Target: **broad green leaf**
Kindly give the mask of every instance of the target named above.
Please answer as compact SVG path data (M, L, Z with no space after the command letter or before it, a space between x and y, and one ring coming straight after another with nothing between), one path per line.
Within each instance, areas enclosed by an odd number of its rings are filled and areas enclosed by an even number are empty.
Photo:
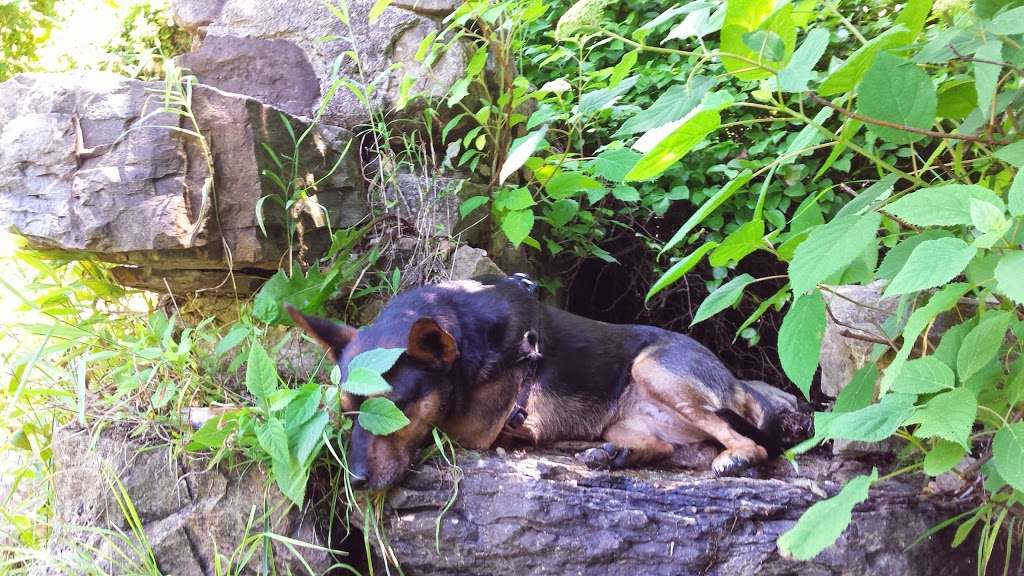
M971 197L970 206L972 224L983 234L975 238L974 243L978 248L988 249L995 245L1010 229L1011 223L1005 216L1003 211L989 203Z
M532 210L528 209L526 210L513 211L505 214L501 221L501 230L515 247L518 247L529 235L532 230L535 218Z
M908 43L913 42L923 29L929 13L931 11L933 0L909 0L903 7L893 25L903 25L908 31Z
M813 77L813 70L823 54L828 44L830 34L825 28L816 28L809 31L806 37L794 54L788 66L780 72L774 80L775 86L783 92L796 93L803 92L808 89L808 83Z
M798 296L783 320L778 336L778 351L783 370L802 392L808 399L814 374L818 367L826 321L825 303L819 291L806 296Z
M300 388L299 393L289 404L282 418L286 429L290 436L296 427L300 426L312 418L317 413L321 412L321 400L323 396L321 386L315 383L311 383Z
M237 431L240 425L240 419L247 414L248 409L239 409L223 413L207 421L193 434L187 446L187 450L196 451L221 448L228 437Z
M696 107L715 82L712 78L704 76L696 76L684 84L678 84L670 87L648 108L639 112L624 122L613 137L622 137L651 130L672 122L680 120Z
M720 113L716 110L698 110L685 117L679 127L662 139L643 155L633 168L625 176L624 181L633 181L648 180L658 176L680 159L709 134L718 128L721 122Z
M607 150L599 154L590 162L589 166L592 173L609 181L618 183L622 182L628 172L635 166L641 155L634 151L628 148L621 148L613 150Z
M856 50L845 62L836 69L823 81L818 90L819 94L823 96L828 96L852 91L868 71L879 51L906 44L909 40L910 32L903 26L896 26L887 30Z
M941 361L931 356L928 356L908 361L904 366L894 384L892 389L896 392L915 394L926 394L954 388L955 382L955 376L952 370Z
M361 353L354 357L349 363L348 368L350 372L359 369L366 369L381 375L390 370L404 352L405 348L376 348Z
M375 435L388 435L401 429L410 422L402 411L389 399L382 397L374 397L365 400L359 407L358 422L365 430Z
M544 140L548 127L549 126L545 125L539 129L513 141L506 158L499 172L499 183L503 183L514 173L520 169L527 160Z
M745 287L756 279L748 274L742 274L725 283L705 298L698 308L691 322L692 326L736 304L742 296Z
M875 387L878 377L878 370L874 363L868 363L856 372L848 383L842 389L837 397L831 411L834 414L852 412L866 408L870 405L873 399Z
M1024 492L1024 422L1015 422L1005 426L998 431L993 439L992 448L993 461L996 469L1001 477L1016 490Z
M452 84L452 85L448 93L448 99L446 103L447 107L453 107L469 94L469 87L472 79L468 77L465 77Z
M645 297L645 305L655 295L681 278L695 266L696 266L708 251L719 245L714 241L706 243L681 260L676 263L665 272L652 286Z
M342 384L342 388L349 393L361 396L370 396L387 392L391 390L390 384L382 377L380 373L367 368L359 367L360 368L350 369L347 380Z
M968 321L948 329L942 336L938 345L932 353L932 357L942 362L952 370L956 370L957 356L963 341L967 334L973 327L975 323Z
M1018 171L1013 180L1008 195L1008 205L1010 212L1013 216L1024 216L1024 170Z
M584 191L603 188L602 184L594 178L585 175L579 172L563 172L554 176L546 182L544 187L547 194L554 199L559 199L568 198Z
M940 286L949 282L959 275L973 258L977 250L958 238L941 238L923 242L914 249L906 263L889 284L884 293L885 297L909 293Z
M977 94L973 80L967 79L949 80L939 87L936 113L938 117L958 120L962 120L977 107Z
M261 425L257 427L257 438L261 447L273 460L290 461L290 456L288 445L288 437L285 431L283 423L278 418L270 417Z
M792 54L796 43L796 26L792 17L793 4L785 4L777 10L773 10L773 3L759 0L728 0L721 35L721 58L726 70L740 80L757 80L772 76L770 69L782 69ZM766 38L769 33L776 35L782 46L779 54L770 55L764 50L751 48L744 40L745 35L749 41L753 32L762 32ZM750 60L765 67L760 67L747 61ZM742 58L727 56L728 53Z
M1024 7L1018 7L1003 12L997 15L991 20L986 27L988 32L1003 35L1012 35L1024 33Z
M875 203L886 200L891 194L894 186L899 178L896 174L890 174L858 193L856 197L845 204L836 214L835 218L851 214L857 214L864 213L871 209Z
M460 218L465 218L475 210L487 204L489 197L480 195L482 196L473 196L466 199L460 204L459 209Z
M973 393L965 388L957 388L934 397L915 413L913 420L920 423L914 434L918 437L923 438L937 437L962 445L966 451L970 446L969 437L977 415L977 402Z
M813 288L819 283L848 266L861 255L874 239L881 221L881 215L875 212L870 212L862 216L854 214L837 218L826 224L813 229L806 240L797 247L792 261L789 266L789 273L794 293L801 294Z
M1002 62L1002 40L995 38L991 38L978 49L975 55L976 60L973 64L974 67L978 106L982 113L984 119L991 118L999 78L1002 66L988 62Z
M994 152L995 157L1019 168L1024 166L1024 140L999 148Z
M623 80L613 87L607 88L585 93L580 99L578 113L582 116L587 116L611 106L628 91L634 87L641 76L633 76Z
M827 438L837 438L868 442L878 442L890 437L913 413L915 396L903 394L892 393L884 395L879 402L857 410L843 413L831 418L821 433Z
M953 236L950 232L940 229L929 229L922 232L910 235L888 251L877 271L876 276L880 278L891 279L901 270L915 248L923 242Z
M579 203L571 199L561 199L552 204L545 213L545 215L551 225L556 228L560 228L564 226L575 217L579 209Z
M277 388L278 378L275 365L268 356L266 351L259 342L254 341L251 346L247 361L245 380L246 387L255 398L261 401L265 400Z
M923 461L923 471L928 475L933 477L944 473L954 468L963 458L966 453L965 449L957 443L943 439L939 439L931 450L929 450Z
M972 198L990 203L1001 211L1005 209L1002 200L991 191L984 187L976 185L947 184L915 191L887 205L883 210L911 224L922 226L935 226L964 225L972 223L970 204Z
M393 1L394 0L376 0L369 11L368 20L370 24L374 24Z
M297 506L301 506L303 502L308 476L308 468L303 466L299 466L290 460L273 460L271 470L276 483L282 493Z
M857 111L867 117L914 128L930 129L936 118L937 97L935 87L929 75L911 61L883 52L877 55L873 64L864 77L858 88ZM886 141L898 144L907 144L923 139L924 135L882 126L868 124L868 129Z
M612 188L612 196L621 201L628 202L635 202L640 200L639 190L631 186L622 185Z
M297 389L283 388L282 389L278 389L271 393L267 399L267 407L272 412L280 410L286 407L295 399L299 392Z
M536 203L529 189L525 187L520 187L516 188L506 188L495 191L494 196L494 208L499 211L522 210L529 208L535 205Z
M765 226L763 220L753 220L744 224L728 235L709 257L709 262L712 266L719 267L738 262L748 255L761 247L764 243Z
M781 61L785 55L785 46L781 36L771 31L763 30L754 30L754 31L743 34L742 38L744 45L756 54L759 61L767 60L776 61Z
M243 342L250 332L250 328L243 324L235 324L225 337L218 342L215 348L214 354L218 357L222 356L227 352L231 350Z
M634 50L625 54L613 68L612 74L609 79L609 88L613 88L619 85L636 63L639 55L639 50Z
M961 381L966 381L985 367L999 352L1013 312L1003 311L991 311L984 315L979 323L964 339L957 356L957 372Z
M303 466L307 466L310 462L310 458L315 454L316 449L320 444L323 438L322 434L326 428L330 420L330 415L326 412L319 412L315 416L299 427L296 430L292 438L292 450L298 463Z
M1004 254L1000 259L995 270L995 277L997 282L996 290L1008 297L1019 305L1024 305L1024 252L1018 250Z
M679 243L698 225L723 203L731 197L752 178L753 172L749 170L744 170L699 207L697 211L688 219L665 245L658 254L663 254Z
M780 536L777 543L780 551L783 555L798 560L810 560L836 542L852 520L852 510L859 503L867 499L870 487L878 478L877 470L873 469L871 475L861 475L850 480L836 496L816 503L803 514L794 527Z
M702 38L705 34L705 28L711 18L711 7L703 7L687 14L683 21L671 29L662 44L673 39L684 40L692 36Z

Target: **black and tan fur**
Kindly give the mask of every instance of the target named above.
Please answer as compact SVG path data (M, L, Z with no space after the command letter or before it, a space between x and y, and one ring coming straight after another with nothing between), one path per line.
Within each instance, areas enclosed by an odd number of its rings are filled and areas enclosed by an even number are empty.
M795 409L795 398L762 383L737 380L715 355L690 337L651 326L609 324L583 318L540 303L529 281L519 276L501 280L449 282L411 290L393 300L373 324L360 330L290 311L296 322L327 348L345 375L347 363L360 352L375 348L407 348L395 366L385 376L394 389L387 394L408 416L412 424L389 436L372 436L356 424L347 456L356 487L380 489L397 482L436 425L466 448L487 449L502 435L539 445L568 440L604 440L603 444L579 455L588 466L619 468L653 462L670 457L675 446L713 439L724 448L711 465L716 474L731 474L768 457L773 448L772 424L779 412ZM505 426L510 414L516 413L518 398L527 417L515 430ZM345 394L345 410L355 411L363 399Z

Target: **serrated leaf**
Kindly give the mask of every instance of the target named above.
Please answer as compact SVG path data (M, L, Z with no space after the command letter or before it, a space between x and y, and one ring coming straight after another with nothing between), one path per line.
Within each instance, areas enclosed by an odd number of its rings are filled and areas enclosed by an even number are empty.
M350 372L359 369L365 369L379 374L383 374L390 370L404 352L406 348L376 348L363 352L354 357L349 363L348 368Z
M786 4L775 10L773 3L759 0L729 0L726 4L726 11L721 33L722 62L728 72L740 80L757 80L772 76L770 69L782 69L792 54L796 43L796 26L792 18L793 4ZM778 51L782 53L771 55L760 49L752 49L744 40L745 36L758 31L775 35L782 46ZM765 66L759 67L751 64L748 60ZM725 54L735 55L743 58L730 57Z
M501 230L515 247L518 247L529 235L533 228L535 217L533 211L529 210L512 211L505 214L501 221Z
M1015 422L1005 426L996 433L992 445L993 463L1000 476L1010 485L1017 490L1024 492L1024 422Z
M494 205L496 210L522 210L534 206L536 203L529 189L525 187L507 188L496 191L495 194Z
M698 208L665 245L658 254L663 254L685 239L687 235L716 209L750 181L753 176L753 171L745 170L724 186Z
M370 24L374 24L393 1L394 0L376 0L369 11L368 20Z
M585 117L594 113L612 106L618 99L635 86L641 76L633 76L623 80L613 87L588 92L582 95L578 108L578 114Z
M475 210L487 204L490 199L486 196L473 196L465 200L460 204L459 209L460 218L465 218Z
M374 397L366 400L360 405L358 420L359 424L367 431L375 435L388 435L401 429L410 422L405 415L391 400L381 397Z
M625 54L613 68L612 73L609 79L609 87L613 88L619 85L636 63L639 55L639 50L634 50Z
M307 466L321 444L323 439L322 435L330 420L330 415L326 412L319 412L312 418L296 429L292 437L292 450L298 463L303 466Z
M984 315L979 323L964 339L957 356L957 372L961 381L966 381L984 368L999 352L1002 346L1004 337L1013 313L1006 311L993 311Z
M742 296L744 288L756 279L748 274L743 274L722 285L704 299L695 313L690 325L692 326L736 304Z
M392 389L389 383L378 372L362 367L350 369L347 380L342 385L342 389L350 393L361 396L368 396L385 393Z
M936 118L937 96L935 87L929 75L912 62L882 51L878 54L872 66L865 75L858 88L857 111L864 116L913 128L930 129ZM907 144L923 139L924 135L888 127L869 124L868 129L886 141L898 144Z
M794 93L805 92L808 88L808 82L812 79L814 69L827 47L830 34L825 28L816 28L810 30L798 49L794 53L788 66L780 72L774 80L775 86L782 92Z
M980 248L985 249L991 248L998 241L1009 231L1011 223L1004 215L1003 211L989 203L971 197L970 206L972 224L984 234L975 238L974 244Z
M571 199L563 199L557 201L551 205L545 215L551 225L557 229L564 226L575 217L579 209L579 203Z
M262 449L274 460L289 461L290 457L288 446L288 437L283 424L279 419L272 417L261 425L257 427L257 439Z
M913 413L915 396L903 394L891 393L883 396L879 402L857 410L843 413L829 420L825 429L819 433L828 438L839 438L867 442L878 442L890 437Z
M764 243L765 226L763 220L753 220L744 224L728 235L709 257L709 263L713 266L718 267L725 266L731 263L738 262L746 256L760 248Z
M1004 254L1000 259L995 270L995 277L997 282L996 290L1008 297L1019 305L1024 305L1024 252L1014 251Z
M290 460L273 460L271 468L274 479L280 491L297 506L301 506L303 502L308 475L308 468L302 466L298 466Z
M1006 35L1011 35L1024 33L1024 7L1018 7L997 14L987 25L987 31L995 34Z
M645 297L645 304L655 295L681 278L695 266L696 266L708 251L719 245L715 242L711 241L706 243L678 262L668 269L652 286Z
M841 535L852 520L852 510L859 503L867 499L870 487L878 479L877 470L873 469L871 475L861 475L850 480L836 496L816 503L803 514L794 527L781 535L777 541L780 552L785 556L798 560L810 560L834 543Z
M1011 214L1016 217L1024 216L1024 170L1019 170L1015 176L1008 192L1008 207Z
M823 96L828 96L852 91L861 80L870 68L879 52L890 48L908 43L910 34L905 26L897 26L887 30L856 50L846 61L832 72L822 83L818 89L818 93Z
M915 436L922 438L936 437L951 441L963 446L965 450L970 447L969 437L977 415L977 401L973 393L965 388L958 388L934 397L915 413L913 420L919 422L919 426L915 431Z
M1001 69L1001 65L990 63L1003 61L1002 50L1003 44L1001 39L991 38L976 51L975 56L974 67L978 106L982 113L983 118L987 119L991 118Z
M853 214L837 218L826 224L813 229L806 240L797 247L792 261L789 266L789 273L794 293L801 294L813 288L819 283L850 265L856 258L860 257L875 238L881 221L881 215L875 212L870 212L864 215Z
M227 352L231 350L243 342L250 333L250 327L243 324L236 324L217 344L214 351L214 355L218 357L222 356Z
M808 399L814 374L818 367L826 321L825 304L820 292L816 291L810 295L798 297L784 318L778 336L778 351L783 370Z
M957 443L943 439L939 439L931 450L929 450L923 461L923 470L925 474L933 477L944 473L954 468L963 458L966 453L965 449Z
M592 173L609 181L617 183L622 182L628 172L635 166L641 155L634 151L628 148L621 148L613 150L607 150L601 153L588 164Z
M704 36L704 30L711 17L711 7L703 7L687 14L683 21L671 29L666 37L661 43L676 39L681 40L694 36L700 38Z
M323 396L321 386L315 383L309 383L300 388L298 393L289 404L282 417L286 430L291 435L293 430L306 422L316 414L320 409L321 400Z
M885 207L885 211L911 224L922 226L935 226L964 225L972 223L970 204L971 198L986 202L1003 211L1004 207L1002 200L989 189L976 185L948 184L918 190L895 201Z
M245 380L246 387L253 396L261 401L267 398L278 386L278 378L275 365L270 359L262 345L258 342L254 341L251 346L247 361Z
M995 151L995 157L1016 167L1024 167L1024 141L1019 141L1002 147Z
M883 297L910 293L947 284L962 272L973 258L977 250L974 246L970 246L958 238L941 238L923 242L914 249L906 263L886 288Z
M941 361L931 356L908 361L904 366L894 384L892 389L896 392L915 394L925 394L953 388L955 384L955 376L952 370Z
M832 408L832 413L837 414L856 411L868 407L873 399L875 387L878 377L878 370L874 363L868 363L854 374L850 381L840 391Z
M852 214L858 214L865 213L873 208L876 203L886 200L891 194L895 183L898 181L899 177L894 174L889 174L862 191L853 199L846 203L836 214L835 218Z
M888 251L876 273L877 277L891 280L903 267L915 248L924 241L932 240L953 236L949 231L938 229L930 229L917 234L912 234Z
M527 160L544 140L548 127L549 126L545 125L539 129L515 140L513 142L509 150L508 155L503 163L499 173L499 183L502 184L514 173L520 169Z
M568 198L582 192L603 188L602 184L594 178L585 175L579 172L563 172L556 175L547 181L544 186L546 194L554 199L559 199Z
M625 181L635 181L648 180L656 177L684 156L722 123L718 110L697 110L684 118L681 125L646 152L624 178Z
M965 79L947 81L939 87L936 113L938 117L958 120L962 120L977 107L977 95L973 80Z

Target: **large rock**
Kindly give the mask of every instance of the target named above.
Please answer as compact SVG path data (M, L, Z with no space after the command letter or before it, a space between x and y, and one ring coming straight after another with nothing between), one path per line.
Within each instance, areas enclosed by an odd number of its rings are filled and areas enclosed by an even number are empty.
M458 42L438 61L428 68L414 59L422 40L442 28L440 20L457 6L452 0L409 1L396 3L386 8L372 24L368 17L375 0L352 0L349 4L351 31L319 0L217 0L173 0L170 6L176 21L202 37L199 49L178 59L179 64L190 69L203 83L250 95L265 103L302 115L313 116L320 105L322 96L336 89L322 117L325 123L351 129L369 122L371 113L348 87L335 84L340 77L363 87L373 82L371 105L387 112L390 120L409 119L419 123L421 108L414 106L395 113L403 77L414 78L411 93L423 92L434 97L442 97L464 72L468 56ZM359 64L344 54L351 49L358 53Z
M236 269L275 271L288 246L283 210L270 200L263 205L267 235L259 227L256 207L261 197L281 194L264 172L281 172L263 146L288 156L295 147L284 120L299 134L309 124L253 99L200 85L192 88L191 108L209 149L208 155L200 139L180 131L193 129L188 118L162 111L163 83L131 80L101 71L57 74L24 74L0 84L0 224L29 239L33 247L80 251L142 269L122 274L130 285L176 291L256 285L246 280L231 283L224 271L230 261ZM301 146L296 178L325 177L341 153L349 150L332 175L319 185L316 196L334 226L352 225L366 214L365 197L356 155L350 148L351 134L339 128L322 127L312 133ZM314 246L325 241L326 229L317 230L307 221L304 242ZM204 190L212 161L214 184L212 192ZM213 274L183 272L213 270Z
M267 531L325 548L325 540L314 527L315 515L293 508L273 485L257 464L230 470L201 461L186 462L175 456L173 447L129 439L126 433L108 429L94 437L88 430L66 428L56 431L53 446L54 484L54 532L50 538L50 561L35 574L77 573L55 570L63 563L74 568L83 556L89 556L89 564L109 574L141 574L147 549L151 549L156 570L177 576L206 576L213 573L215 555L243 560L238 568L242 574L257 574L263 557L262 545L272 546L278 573L307 573L302 565L307 562L318 574L325 571L337 561L329 552L309 547L294 546L301 559L278 542L260 539L243 545L244 538ZM125 519L125 500L116 494L126 494L141 523L135 531ZM252 556L238 555L254 544Z
M833 291L822 291L829 312L827 318L820 359L822 393L835 398L857 371L867 363L877 340L884 339L883 325L895 309L899 299L894 297L885 299L881 297L885 284L884 280L866 286L854 285L837 286Z
M798 476L787 463L779 463L766 479L736 478L717 479L706 473L635 470L611 473L590 471L563 454L548 452L504 457L491 453L460 456L459 473L444 466L425 465L390 493L384 509L384 533L407 575L450 574L480 576L496 574L679 575L849 575L872 574L892 576L976 574L972 544L950 549L950 529L910 546L927 529L958 511L941 502L920 499L920 485L913 480L884 482L871 490L871 498L854 509L852 524L835 545L807 563L785 559L777 550L776 541L810 505L836 492L847 478L870 470L868 466L853 462L834 462L814 457L802 457ZM455 477L461 477L455 502L449 507Z

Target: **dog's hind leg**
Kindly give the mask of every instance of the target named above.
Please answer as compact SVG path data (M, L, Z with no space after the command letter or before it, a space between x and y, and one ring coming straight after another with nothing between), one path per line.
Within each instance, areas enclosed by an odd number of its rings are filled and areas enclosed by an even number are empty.
M639 421L623 420L612 424L603 432L602 437L606 442L600 446L589 449L577 455L578 459L590 468L602 468L619 469L665 459L672 456L674 450L671 444L655 436Z
M749 438L740 434L723 418L712 412L703 412L692 416L691 422L719 443L725 448L712 462L712 470L717 476L730 475L740 472L752 464L768 459L768 451Z

